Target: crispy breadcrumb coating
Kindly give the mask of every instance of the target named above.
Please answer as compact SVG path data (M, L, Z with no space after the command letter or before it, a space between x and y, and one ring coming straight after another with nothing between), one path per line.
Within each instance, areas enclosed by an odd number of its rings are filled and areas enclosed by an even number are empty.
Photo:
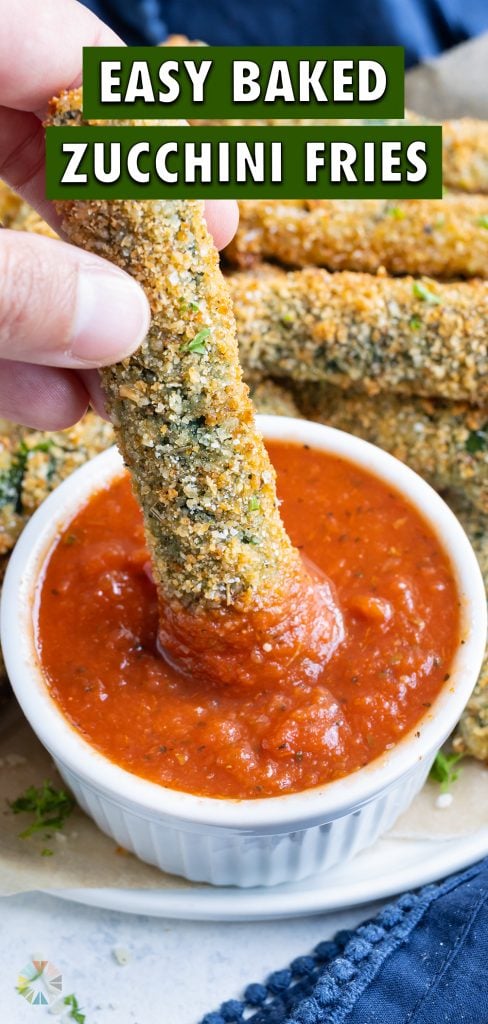
M255 409L258 414L284 416L299 418L300 414L292 394L283 386L281 386L271 380L266 379L251 387L251 396Z
M409 465L439 490L453 488L464 494L480 512L488 513L488 407L475 408L462 403L451 403L443 401L383 394L374 398L324 385L302 385L293 392L302 415L333 426L361 437L381 447Z
M290 266L323 266L330 270L349 270L375 273L382 267L392 274L424 275L446 279L458 277L488 277L488 197L477 195L448 194L442 199L399 200L394 203L385 199L346 200L286 201L245 200L240 202L240 222L236 235L224 252L233 265L248 267L263 260L271 259Z
M354 386L373 395L385 391L420 396L435 396L480 404L488 402L488 283L481 281L441 283L427 279L397 278L344 271L332 274L322 269L312 268L286 273L275 267L264 265L254 271L232 274L228 278L236 319L241 363L247 375L268 375L302 381L323 381L345 388Z
M152 552L155 578L163 595L188 606L213 607L261 601L264 594L297 570L298 556L287 536L278 511L274 474L263 442L256 429L247 387L242 380L229 292L218 267L218 257L205 224L201 201L113 201L58 202L65 232L72 242L112 261L132 274L143 285L151 305L152 323L148 336L135 355L101 373L118 439L144 513L148 541ZM50 124L82 124L80 90L51 101Z
M88 460L114 443L113 426L89 411L78 424L64 431L44 432L24 428L5 420L0 420L0 589L7 566L10 553L17 539L30 517L48 494L63 480ZM6 674L0 647L0 704Z
M10 552L26 522L48 494L63 480L88 460L114 443L113 427L92 412L88 412L80 422L67 430L51 432L35 431L0 420L0 556Z
M13 221L22 205L22 201L21 197L11 190L9 186L0 179L0 225L7 228L11 227Z

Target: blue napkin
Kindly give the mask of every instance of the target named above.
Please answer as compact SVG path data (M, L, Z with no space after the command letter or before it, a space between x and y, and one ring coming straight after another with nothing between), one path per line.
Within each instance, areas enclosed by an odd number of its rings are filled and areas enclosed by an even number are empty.
M385 45L398 44L404 46L406 67L411 66L479 34L488 29L488 6L485 0L408 0L342 0L341 4L328 0L308 0L306 6L301 0L226 0L124 0L82 0L116 30L127 43L159 44L169 34L185 33L192 39L201 39L214 45L308 45L312 44Z
M403 895L396 901L383 908L375 918L352 931L339 932L333 940L320 943L312 953L297 958L286 968L270 975L265 983L249 984L241 1000L228 1000L215 1012L207 1013L200 1024L226 1024L243 1021L253 1024L417 1024L488 1024L488 862L487 858L472 867L443 881Z

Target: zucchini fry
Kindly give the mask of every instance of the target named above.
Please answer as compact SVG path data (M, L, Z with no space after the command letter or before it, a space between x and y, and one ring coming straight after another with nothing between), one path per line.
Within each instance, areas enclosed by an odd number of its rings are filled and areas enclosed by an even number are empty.
M133 483L144 514L156 581L165 599L199 609L260 602L264 594L282 586L283 578L298 571L298 556L286 534L278 510L274 474L264 444L255 427L253 410L238 361L235 325L228 290L218 268L218 258L203 218L203 202L174 200L135 202L113 201L58 202L64 231L73 243L109 259L132 274L144 287L152 309L152 324L146 340L134 356L102 371L102 381L121 450L132 474ZM52 100L50 124L82 124L80 90Z
M21 197L11 190L7 184L0 180L0 224L4 227L10 227L19 210L22 205L22 201Z
M301 414L361 437L383 448L406 463L423 476L438 490L452 488L464 494L480 512L488 513L488 408L475 408L465 404L385 395L372 398L322 385L303 385L294 392Z
M59 483L90 458L111 445L114 439L112 426L90 411L78 424L64 431L50 432L32 431L0 420L0 556L10 552L26 522L44 499Z
M300 381L326 382L344 388L355 386L373 395L383 391L467 401L477 404L488 402L488 283L479 281L444 283L434 282L429 279L395 278L343 271L333 275L322 269L311 268L286 273L268 264L253 271L232 274L228 278L236 318L241 362L247 375L263 374Z
M453 742L454 749L459 752L465 752L480 760L488 761L488 647L479 678L458 725ZM488 516L479 513L461 496L447 492L444 497L459 519L470 539L478 559L488 595Z
M488 193L488 121L466 118L442 122L442 147L443 185L449 189L470 193ZM361 124L370 123L363 120L295 119L286 121L273 119L259 120L249 120L206 121L192 119L191 123L195 125L215 124L243 126L250 125L264 125L277 126L284 125L325 126ZM426 124L435 123L407 111L404 119L385 121L387 125L402 124ZM172 45L184 45L180 43Z
M271 380L264 380L251 387L251 397L257 413L265 415L272 415L285 416L299 418L300 414L292 394L283 386L277 384Z
M464 118L455 120L443 122L443 180L445 185L450 188L471 193L488 193L488 121L471 118Z
M488 277L488 196L450 194L439 200L400 200L394 203L386 200L242 201L240 205L240 221L237 233L225 252L229 263L245 268L267 258L290 266L323 266L330 270L349 270L375 273L382 267L391 274L423 275L447 279L458 277Z

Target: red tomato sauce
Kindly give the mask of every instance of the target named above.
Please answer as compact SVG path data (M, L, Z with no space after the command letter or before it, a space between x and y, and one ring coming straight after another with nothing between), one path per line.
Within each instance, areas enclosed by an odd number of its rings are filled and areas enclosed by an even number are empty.
M267 445L277 473L284 522L294 543L330 580L344 621L345 636L319 674L291 680L273 673L267 685L264 675L244 688L190 678L171 667L158 653L158 600L147 570L148 557L140 513L126 475L94 496L64 531L48 560L42 587L38 625L38 646L51 695L75 729L106 757L135 774L173 789L220 798L255 798L299 791L339 778L369 763L420 721L448 677L460 627L459 598L447 557L433 533L413 507L378 479L343 460L303 446L273 441Z

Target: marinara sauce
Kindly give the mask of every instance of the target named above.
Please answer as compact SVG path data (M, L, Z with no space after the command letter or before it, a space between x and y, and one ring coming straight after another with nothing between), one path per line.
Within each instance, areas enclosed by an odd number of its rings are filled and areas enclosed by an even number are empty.
M338 778L367 764L415 726L447 680L460 629L459 597L447 557L434 534L413 507L380 480L344 460L298 444L271 442L267 446L277 473L284 523L296 547L329 578L343 620L344 636L323 668L293 679L260 673L258 682L242 687L191 678L170 666L158 652L158 604L156 591L147 570L148 558L141 517L126 475L94 496L63 532L47 563L40 600L37 640L50 693L74 728L100 752L132 773L173 789L220 798L255 798L299 791Z

